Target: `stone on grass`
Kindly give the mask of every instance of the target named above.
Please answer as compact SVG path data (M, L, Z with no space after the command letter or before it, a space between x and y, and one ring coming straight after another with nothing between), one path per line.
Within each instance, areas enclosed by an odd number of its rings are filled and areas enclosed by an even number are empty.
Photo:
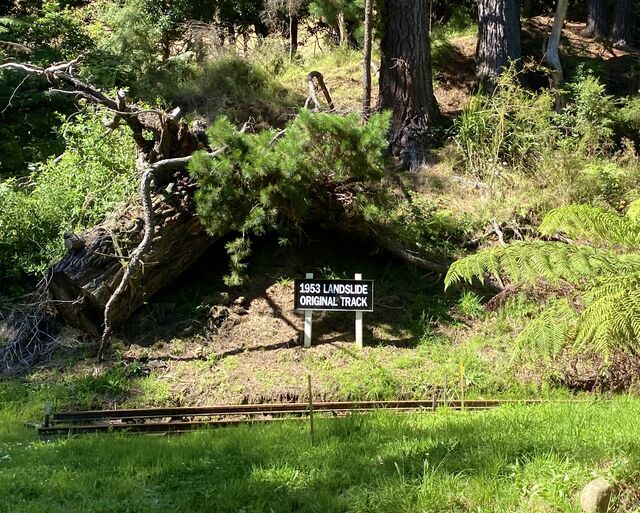
M606 480L602 478L597 478L586 485L582 490L580 494L580 504L584 512L589 513L607 513L612 490L612 485Z

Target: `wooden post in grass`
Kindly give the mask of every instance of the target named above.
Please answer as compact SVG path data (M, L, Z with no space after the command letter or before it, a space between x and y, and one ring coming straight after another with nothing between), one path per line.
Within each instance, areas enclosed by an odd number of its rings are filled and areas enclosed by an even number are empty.
M304 348L311 348L312 333L313 311L309 310L305 310L304 315ZM313 279L314 276L313 273L306 273L306 279Z
M461 401L461 408L464 412L465 386L465 366L463 361L461 361L460 364L460 373Z
M359 349L363 349L363 312L358 310L355 314L355 322L356 344ZM362 274L358 273L355 276L355 280L362 281Z
M448 376L445 372L444 378L444 382L443 399L443 403L446 408L447 405L447 398L448 380Z
M311 376L312 375L308 375L308 397L309 407L308 405L309 410L310 428L311 442L312 446L315 446L314 418L312 385Z
M44 412L44 427L50 427L51 424L52 402L47 400L45 403Z

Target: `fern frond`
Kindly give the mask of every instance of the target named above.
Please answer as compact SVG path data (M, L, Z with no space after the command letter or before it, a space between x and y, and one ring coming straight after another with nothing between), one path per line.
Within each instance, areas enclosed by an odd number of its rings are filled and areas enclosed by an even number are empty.
M574 239L585 239L595 243L605 244L611 246L617 245L629 249L635 249L640 248L640 224L633 217L621 215L588 205L572 205L555 209L547 214L539 228L540 233L550 236L561 232Z
M640 199L634 201L630 204L626 214L627 217L634 222L640 223Z
M584 295L585 299L590 303L605 297L627 292L640 288L640 268L636 268L636 271L628 272L614 273L610 275L602 275L591 280Z
M551 359L556 357L568 341L570 334L574 332L579 316L575 309L564 299L551 302L536 318L532 320L518 336L515 341L516 350L515 357L520 358L536 359L541 356Z
M629 290L622 290L612 294L604 295L592 303L582 314L578 322L578 328L576 338L576 344L581 348L588 348L608 354L611 350L617 347L623 347L637 352L640 339L640 288Z
M620 261L620 256L608 250L585 246L571 245L558 242L532 241L521 241L505 245L487 249L454 262L445 277L445 288L463 281L471 282L476 278L483 282L486 275L491 275L497 278L507 276L515 284L534 284L540 279L555 283L559 281L565 281L576 284L583 278L590 278L601 274L614 272Z

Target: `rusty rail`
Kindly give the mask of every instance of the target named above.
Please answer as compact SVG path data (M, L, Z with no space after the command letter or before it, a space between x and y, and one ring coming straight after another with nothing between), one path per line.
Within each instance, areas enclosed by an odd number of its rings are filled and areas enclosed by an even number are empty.
M143 433L179 433L206 427L212 428L242 424L261 423L282 420L289 418L305 418L308 414L308 404L303 403L223 405L204 407L185 407L54 412L45 414L44 424L35 425L39 435L44 438L52 438L87 433L112 432ZM460 400L444 401L433 398L428 400L398 401L354 401L314 403L313 409L316 414L331 414L335 416L356 412L378 410L435 412L438 408L445 407L456 410L466 410L477 411L507 405L530 405L548 402L543 400L464 400L464 406Z

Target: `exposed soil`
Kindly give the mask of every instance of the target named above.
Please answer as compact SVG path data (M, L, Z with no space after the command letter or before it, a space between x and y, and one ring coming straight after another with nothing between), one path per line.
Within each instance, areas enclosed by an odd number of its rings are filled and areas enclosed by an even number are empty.
M170 402L174 404L200 404L293 401L306 399L308 373L314 378L314 394L318 400L345 399L351 395L342 380L357 380L357 368L378 367L380 362L415 355L416 333L408 329L415 314L411 304L416 293L421 294L433 287L434 278L424 274L422 283L410 285L416 271L411 269L395 292L389 291L389 279L385 275L392 265L397 268L404 265L383 254L371 254L371 249L345 240L336 239L330 244L313 242L305 249L292 251L272 246L259 252L267 261L254 263L251 277L246 286L228 289L221 282L221 264L227 266L222 248L215 248L180 281L180 289L165 291L127 323L121 333L127 346L123 354L124 360L140 362L168 385ZM348 277L347 269L364 272L366 278L374 278L382 283L376 293L375 314L365 315L365 349L359 352L354 343L354 313L314 313L313 348L302 348L303 315L293 309L293 282L289 277L302 277L311 270L319 277L337 275ZM419 386L397 392L409 398L421 397L434 387L417 379ZM349 244L349 252L341 268L328 269L326 265L337 265L342 249ZM396 369L388 379L395 379L416 369ZM433 290L439 296L443 295L439 284ZM362 392L357 383L352 385L359 390L352 393L358 396ZM371 390L372 398L382 393Z

